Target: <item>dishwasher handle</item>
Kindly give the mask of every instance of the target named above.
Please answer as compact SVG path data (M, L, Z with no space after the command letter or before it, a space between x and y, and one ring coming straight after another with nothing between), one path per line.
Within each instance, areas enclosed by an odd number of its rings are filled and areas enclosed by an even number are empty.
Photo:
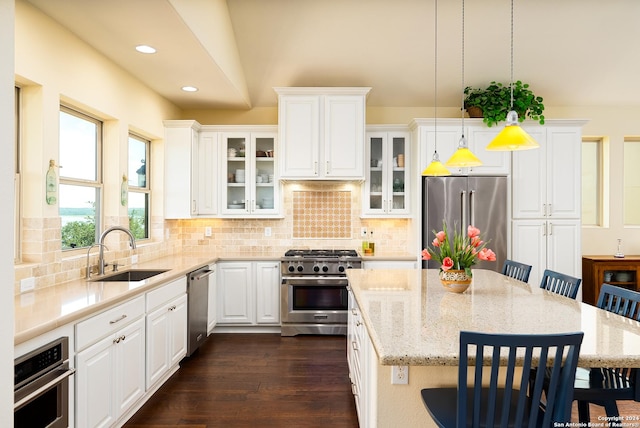
M202 270L195 272L190 275L190 280L193 281L198 281L211 275L214 271L209 269L205 269L207 270Z

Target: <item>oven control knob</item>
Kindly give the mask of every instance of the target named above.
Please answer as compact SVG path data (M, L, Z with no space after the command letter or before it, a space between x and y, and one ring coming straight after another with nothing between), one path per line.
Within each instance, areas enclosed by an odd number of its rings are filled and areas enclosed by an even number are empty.
M339 265L338 267L338 271L341 273L345 271L345 267L343 265Z
M290 272L294 272L295 268L291 263L288 267L288 271Z
M298 272L302 272L303 270L304 269L302 264L299 264L297 267Z
M326 271L327 273L329 269L327 265L323 265L322 267L322 271L326 273Z
M315 272L319 272L320 268L317 264L313 266L313 271Z

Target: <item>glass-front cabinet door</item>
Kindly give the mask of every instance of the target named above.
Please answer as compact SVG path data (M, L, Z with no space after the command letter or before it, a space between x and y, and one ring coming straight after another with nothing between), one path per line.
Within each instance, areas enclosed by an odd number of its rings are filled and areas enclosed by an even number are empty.
M226 215L243 216L256 216L274 214L279 212L279 181L276 175L275 153L276 139L276 133L229 132L222 135L223 164L224 186L222 193L223 206L222 213Z
M409 159L410 135L408 131L367 132L366 158L367 170L363 200L363 216L370 217L405 217L410 215L409 196L410 175L409 170Z

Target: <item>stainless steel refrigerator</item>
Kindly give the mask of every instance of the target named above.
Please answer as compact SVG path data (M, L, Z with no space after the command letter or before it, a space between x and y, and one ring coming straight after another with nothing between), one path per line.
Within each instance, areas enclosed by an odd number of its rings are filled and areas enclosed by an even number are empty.
M445 220L452 240L454 227L466 234L468 225L472 225L480 229L482 237L489 242L487 246L496 253L496 262L479 261L472 267L500 271L507 256L507 232L508 228L507 207L507 176L450 176L446 177L423 177L422 207L423 211L422 235L423 249L434 240L433 231L441 231ZM434 268L440 268L438 261L423 262L423 267Z

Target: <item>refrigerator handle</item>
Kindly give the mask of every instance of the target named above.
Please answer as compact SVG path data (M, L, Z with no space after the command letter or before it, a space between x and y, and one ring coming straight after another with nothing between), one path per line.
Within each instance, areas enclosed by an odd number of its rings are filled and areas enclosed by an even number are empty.
M461 220L461 224L460 226L461 230L465 230L467 223L467 207L466 194L467 192L463 190L462 192L461 190L461 214L460 216Z
M474 190L470 190L469 194L469 198L470 210L469 209L470 215L470 225L474 225L475 227L475 200L474 202L476 192ZM463 232L464 232L464 228L466 228L467 224L465 224L463 228Z

